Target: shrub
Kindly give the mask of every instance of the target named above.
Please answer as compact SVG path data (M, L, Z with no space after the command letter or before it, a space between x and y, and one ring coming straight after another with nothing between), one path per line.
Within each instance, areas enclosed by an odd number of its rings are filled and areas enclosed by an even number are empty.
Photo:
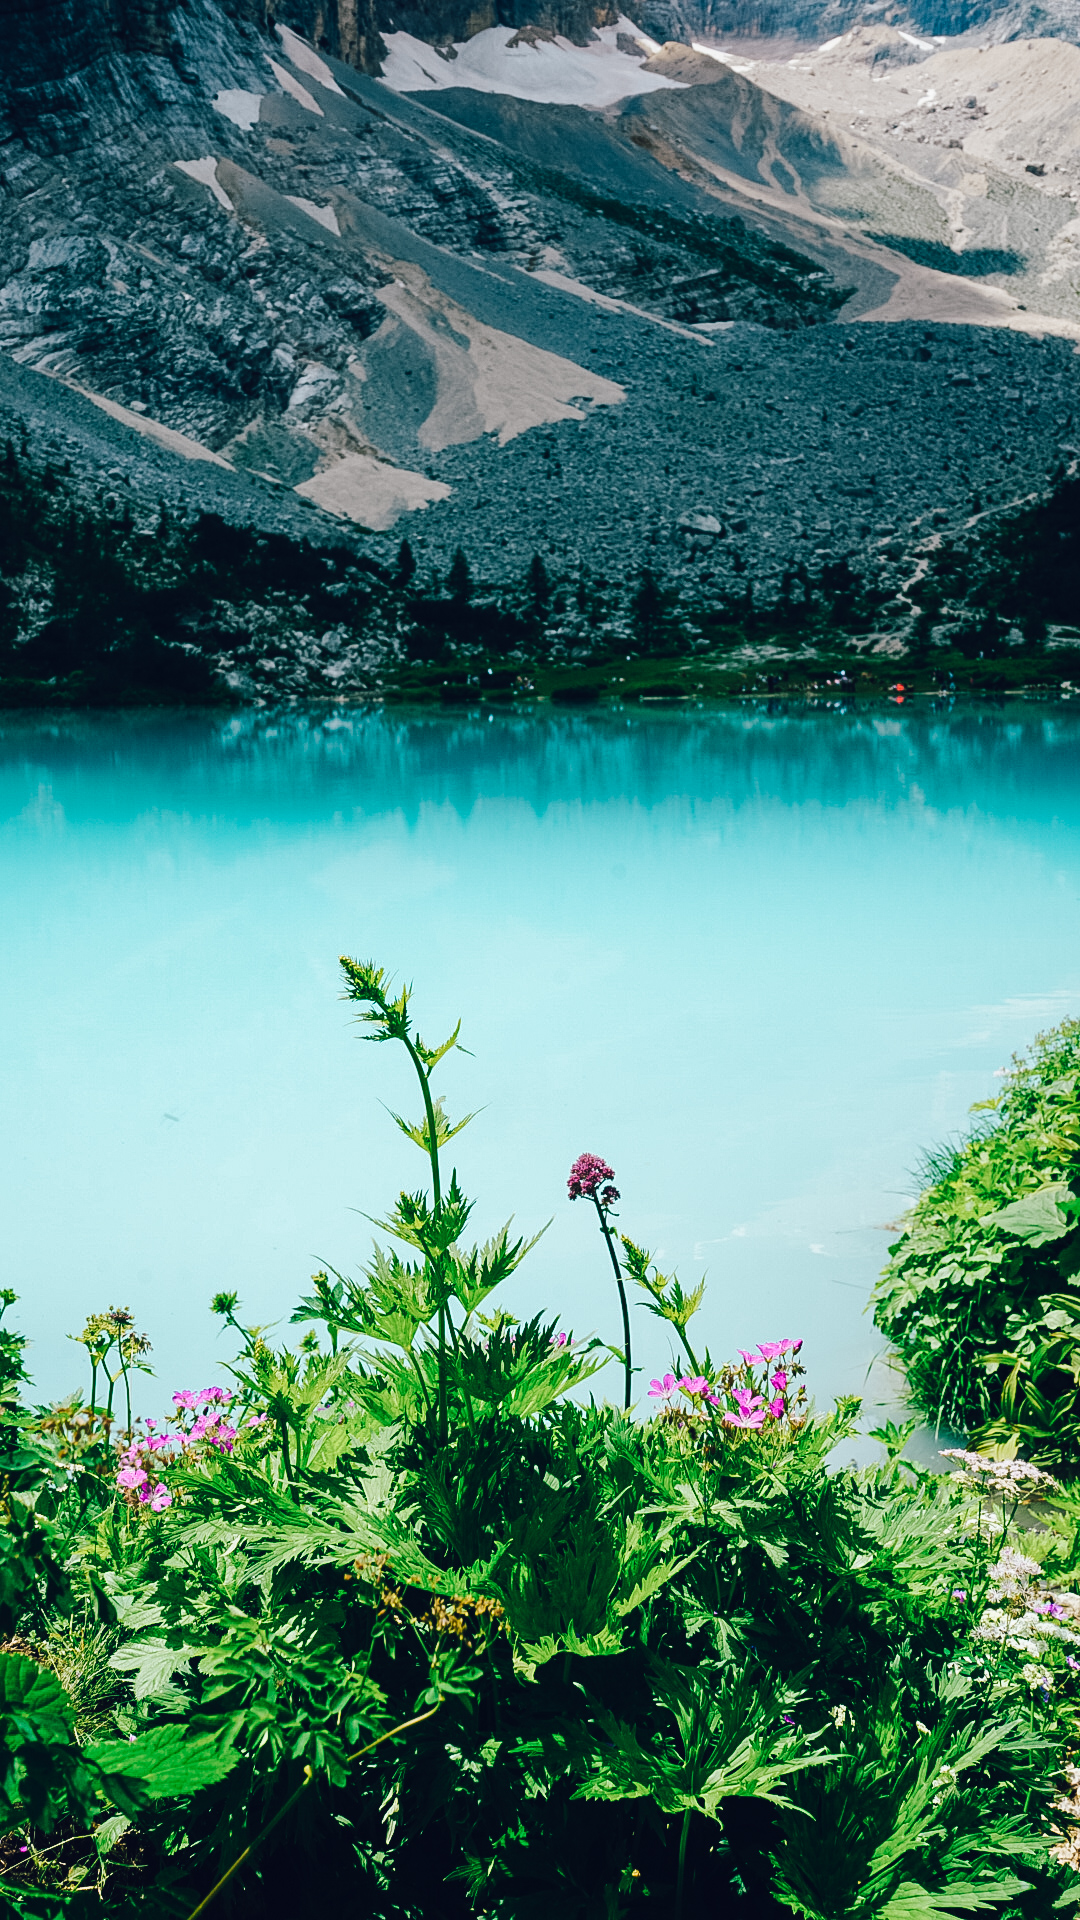
M1080 1291L1076 1290L1080 1264L1080 1021L1070 1020L1036 1040L1027 1060L1015 1060L999 1094L972 1109L983 1118L966 1140L927 1159L932 1179L908 1215L874 1295L874 1322L889 1338L907 1373L913 1403L933 1420L972 1434L975 1443L1008 1455L1022 1449L1033 1458L1075 1466L1080 1459Z

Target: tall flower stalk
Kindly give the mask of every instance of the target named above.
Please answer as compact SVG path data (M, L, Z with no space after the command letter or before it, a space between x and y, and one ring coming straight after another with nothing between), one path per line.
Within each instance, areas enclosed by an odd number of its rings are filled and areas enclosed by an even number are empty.
M619 1296L623 1325L624 1409L629 1412L632 1394L631 1335L627 1300L621 1266L608 1216L621 1195L614 1184L614 1172L601 1157L585 1152L573 1163L568 1180L568 1193L571 1200L586 1198L593 1202L601 1232L610 1256Z
M449 1430L447 1380L448 1347L455 1342L455 1329L449 1309L448 1254L455 1241L458 1224L463 1225L469 1211L452 1180L450 1193L444 1200L439 1150L469 1123L471 1113L452 1126L446 1118L441 1098L433 1098L430 1078L436 1066L458 1043L460 1021L448 1039L434 1049L424 1043L409 1018L410 988L404 987L392 998L388 978L382 968L341 956L346 985L345 997L361 1005L360 1019L376 1029L365 1037L376 1042L395 1040L403 1045L417 1074L424 1108L424 1119L417 1125L396 1114L392 1116L403 1133L428 1155L433 1195L430 1212L407 1196L401 1196L408 1219L400 1213L394 1227L424 1252L429 1285L437 1306L437 1421L440 1440L445 1444Z

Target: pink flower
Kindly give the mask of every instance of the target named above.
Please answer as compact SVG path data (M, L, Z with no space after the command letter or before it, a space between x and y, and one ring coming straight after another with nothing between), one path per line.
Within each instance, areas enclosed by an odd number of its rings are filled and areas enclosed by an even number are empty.
M155 1452L167 1449L172 1445L172 1435L154 1433L150 1435L146 1443L147 1451Z
M247 1428L254 1427L263 1424L268 1417L265 1412L250 1414L247 1419L243 1422L243 1426Z
M559 1349L565 1347L568 1343L568 1337L566 1333L561 1331L556 1331L552 1336L550 1344L552 1348Z
M116 1483L118 1487L128 1490L140 1488L147 1483L148 1477L146 1473L142 1468L130 1465L118 1472Z
M164 1483L159 1482L155 1488L149 1502L152 1512L162 1512L173 1504L173 1497Z
M734 1398L741 1412L745 1413L763 1407L764 1403L762 1396L752 1394L749 1388L734 1389Z
M743 1361L749 1366L755 1366L758 1362L758 1356L745 1350L738 1350Z
M774 1389L782 1393L786 1390L788 1383L788 1376L786 1372L779 1370L772 1375L771 1384Z
M768 1405L767 1411L773 1418L778 1419L782 1417L785 1411L785 1403L782 1395L777 1395Z
M233 1396L231 1390L218 1387L209 1387L199 1391L195 1397L197 1404L218 1403L228 1404Z
M573 1164L568 1180L568 1194L571 1201L580 1197L595 1198L604 1183L614 1181L614 1171L598 1156L584 1152ZM608 1203L601 1196L602 1205Z
M703 1376L683 1376L678 1383L680 1390L692 1398L696 1398L714 1405L719 1405L719 1400L711 1388L707 1379Z
M667 1373L660 1379L654 1379L651 1383L649 1390L649 1397L657 1397L671 1401L677 1390L677 1385L675 1377L672 1373Z
M737 1428L744 1429L758 1429L763 1425L764 1417L764 1411L760 1409L751 1412L744 1408L737 1413L728 1412L723 1415L723 1422Z
M172 1397L175 1405L186 1408L193 1408L196 1403L196 1395L191 1389L175 1393Z

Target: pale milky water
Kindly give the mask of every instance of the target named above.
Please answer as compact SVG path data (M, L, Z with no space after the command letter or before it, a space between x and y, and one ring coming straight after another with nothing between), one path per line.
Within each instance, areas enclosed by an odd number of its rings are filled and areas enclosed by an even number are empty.
M153 1339L159 1379L140 1388L145 1411L210 1380L231 1349L207 1310L216 1289L237 1288L249 1320L284 1320L316 1264L362 1262L376 1215L424 1166L379 1103L412 1113L417 1100L397 1049L360 1045L338 988L338 952L373 957L413 979L425 1037L441 1038L460 1012L468 1048L439 1070L451 1112L482 1110L454 1147L483 1233L513 1211L523 1229L553 1224L508 1293L518 1313L548 1305L572 1331L618 1337L617 1307L592 1217L565 1199L566 1170L582 1149L602 1153L617 1169L623 1229L710 1291L699 1323L717 1354L764 1339L802 1335L817 1396L862 1388L880 1342L863 1310L923 1147L955 1132L1015 1048L1080 1005L1080 721L1067 706L931 710L928 706L851 714L742 708L695 714L496 716L4 716L0 723L3 1282L17 1288L41 1395L57 1396L79 1380L80 1351L65 1341L92 1308L129 1303ZM663 1329L635 1310L643 1386L669 1359ZM868 1398L888 1397L888 1379L875 1368Z

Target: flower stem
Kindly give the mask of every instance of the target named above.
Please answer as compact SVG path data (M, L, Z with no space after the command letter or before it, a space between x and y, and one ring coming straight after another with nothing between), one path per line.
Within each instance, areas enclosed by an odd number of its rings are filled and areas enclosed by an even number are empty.
M692 1814L692 1809L688 1808L684 1811L679 1842L676 1891L674 1912L676 1920L682 1920L687 1845Z
M303 1781L300 1785L231 1865L203 1899L190 1913L187 1920L194 1920L206 1910L219 1892L238 1869L254 1852L264 1839L290 1810L316 1776L310 1765L305 1767ZM430 1710L388 1730L367 1746L348 1756L345 1764L350 1764L393 1737L430 1719L438 1710L442 1703L442 1695Z
M610 1254L619 1295L622 1317L624 1341L624 1411L630 1411L632 1388L631 1338L627 1299L620 1264L604 1209L598 1196L595 1192L593 1198L602 1233Z

